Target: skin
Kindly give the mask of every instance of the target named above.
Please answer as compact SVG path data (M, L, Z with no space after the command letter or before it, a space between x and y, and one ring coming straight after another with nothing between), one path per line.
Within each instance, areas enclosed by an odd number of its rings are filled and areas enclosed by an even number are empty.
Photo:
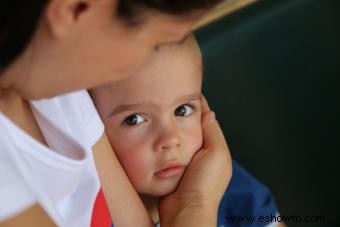
M158 205L159 197L168 195L175 190L184 173L180 171L163 178L157 177L157 172L169 163L182 163L186 168L194 155L202 146L201 106L201 99L202 67L198 48L194 40L190 36L184 43L161 47L138 74L118 83L105 85L91 90L91 95L104 123L109 140L119 160L136 190L142 199L154 223L159 223ZM178 109L183 110L183 114L175 114ZM284 223L278 223L278 227L282 227Z
M113 18L113 10L115 2L111 0L89 1L88 7L80 11L76 10L79 0L54 0L49 4L36 32L24 53L2 74L0 79L1 87L12 89L22 97L28 99L45 98L84 88L90 88L104 83L118 81L129 77L142 67L157 46L179 41L183 38L201 14L198 13L189 18L180 18L159 13L145 13L143 23L136 27L127 27L119 18Z
M222 132L213 112L206 101L203 97L202 104L202 122L203 146L195 155L183 176L180 183L174 192L169 195L164 197L160 200L158 209L161 222L163 226L180 227L190 226L213 227L217 226L217 214L219 203L225 191L232 174L231 161L230 153ZM228 171L219 171L224 168ZM219 182L216 182L217 178Z
M91 91L91 95L102 118L106 128L106 132L118 158L137 192L141 194L142 198L155 222L158 222L157 198L168 194L175 190L193 156L202 146L201 105L201 85L202 81L200 57L188 48L182 47L184 43L179 45L162 47L152 57L146 66L136 75L118 83L111 84L102 86ZM158 173L170 166L181 166L168 175Z
M136 29L131 30L113 15L116 2L112 0L91 0L87 1L73 0L50 0L41 18L35 33L23 53L8 67L1 72L0 81L0 111L30 136L45 145L44 138L35 120L27 99L45 98L62 94L82 88L88 88L109 82L117 82L130 76L138 70L150 56L156 46L163 45L181 40L186 34L202 13L195 12L189 17L181 18L155 13L149 14L144 24ZM206 145L204 155L196 155L184 174L183 179L188 175L187 180L181 183L175 193L162 202L160 213L163 226L214 226L216 220L214 216L219 199L230 178L230 174L222 175L213 169L204 173L196 168L202 165L210 166L215 165L226 169L226 163L230 160L227 147L220 144L225 144L223 136L221 137L218 126L210 110L206 105L202 121L206 123L202 127ZM111 214L116 226L152 226L145 209L113 153L106 136L104 134L93 148L96 166L105 196L108 201ZM40 223L44 226L54 226L51 220L39 205L35 204L17 216L0 223L0 226L27 226L27 224ZM128 217L122 212L124 205L130 204L129 209L134 215ZM207 190L201 183L208 181L212 191ZM192 202L192 190L199 199ZM226 162L212 163L218 159ZM190 189L192 183L197 186Z

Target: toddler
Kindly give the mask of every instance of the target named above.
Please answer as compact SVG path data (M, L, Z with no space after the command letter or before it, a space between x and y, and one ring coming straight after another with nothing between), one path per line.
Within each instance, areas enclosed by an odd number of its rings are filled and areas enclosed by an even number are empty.
M156 50L154 54L138 75L123 81L99 87L91 90L91 95L105 126L110 142L118 158L132 183L148 210L151 218L156 225L159 221L157 205L159 197L167 195L175 190L193 156L202 147L201 110L202 96L201 92L202 78L202 66L201 57L198 45L192 34L179 44L162 46ZM231 216L274 216L278 213L273 199L269 191L240 167L237 163L233 161L233 177L220 205L218 219L218 226L259 226L259 223L246 221L230 221ZM263 226L270 225L270 219L260 225Z

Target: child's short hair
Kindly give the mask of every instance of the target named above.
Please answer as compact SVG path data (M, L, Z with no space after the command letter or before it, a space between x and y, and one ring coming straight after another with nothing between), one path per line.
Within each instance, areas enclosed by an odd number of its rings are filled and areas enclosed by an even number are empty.
M183 41L178 44L172 45L172 47L171 48L184 50L183 49L183 48L187 51L189 51L198 61L201 68L202 66L202 57L198 42L194 34L195 33L190 33Z
M198 43L196 36L195 37L194 33L190 33L184 41L184 45L187 45L187 47L197 58L199 62L199 65L201 73L202 79L203 77L203 63L201 50Z
M192 33L190 33L184 41L183 44L184 45L188 46L186 47L189 48L196 56L197 54L200 59L201 57L201 52L196 38L194 34Z

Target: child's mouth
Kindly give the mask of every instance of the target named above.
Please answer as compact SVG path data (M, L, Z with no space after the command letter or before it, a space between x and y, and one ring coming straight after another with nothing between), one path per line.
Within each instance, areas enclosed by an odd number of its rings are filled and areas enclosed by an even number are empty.
M159 178L161 179L165 179L177 176L181 176L183 173L185 169L185 167L186 166L177 164L178 165L173 165L165 168L161 170L156 172L154 175Z

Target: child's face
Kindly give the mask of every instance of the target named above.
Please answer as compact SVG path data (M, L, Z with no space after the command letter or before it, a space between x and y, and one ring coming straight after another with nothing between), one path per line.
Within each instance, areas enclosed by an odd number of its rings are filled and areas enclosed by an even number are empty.
M195 152L199 150L202 144L201 115L201 69L199 57L188 50L178 46L174 47L162 47L150 62L138 75L118 83L100 88L93 92L93 97L106 127L107 134L117 156L124 168L136 190L140 193L156 196L161 196L169 193L175 189Z

